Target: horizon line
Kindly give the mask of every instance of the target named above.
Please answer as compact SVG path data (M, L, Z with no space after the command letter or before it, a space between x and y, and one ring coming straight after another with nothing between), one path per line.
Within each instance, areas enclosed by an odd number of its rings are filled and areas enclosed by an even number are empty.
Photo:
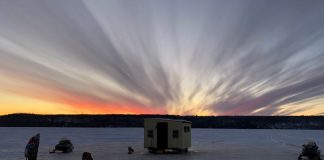
M31 113L11 113L9 114L0 114L0 117L14 115L27 115L46 116L169 116L188 117L323 117L324 115L185 115L167 114L111 114L107 113L103 114L87 114L83 113L79 114L63 114L65 113L59 114L61 113L55 114L49 114Z

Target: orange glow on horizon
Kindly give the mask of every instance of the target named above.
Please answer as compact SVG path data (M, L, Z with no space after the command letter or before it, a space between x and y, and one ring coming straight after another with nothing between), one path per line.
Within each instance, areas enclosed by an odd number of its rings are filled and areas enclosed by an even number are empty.
M16 113L48 114L170 114L166 107L155 107L136 106L121 104L108 104L102 103L90 102L90 100L77 101L73 101L63 100L60 102L56 102L48 101L5 92L0 92L0 102L1 106L0 115L4 115ZM304 116L313 115L318 115L318 113L321 113L323 108L322 101L314 101L313 107L306 109L301 110L301 111L294 114L288 114L290 115L297 116L306 115ZM208 116L212 115L216 117L217 113L212 113L207 110L200 110L194 107L193 106L193 110L185 114L181 114L180 112L176 112L173 114L180 115L189 115ZM302 106L294 105L287 105L280 108L282 109L278 111L276 115L285 115L286 111L291 111L295 109L302 108ZM260 110L256 110L256 114L257 112Z
M166 111L162 109L158 109L154 108L130 106L116 105L110 105L90 103L86 102L74 103L58 103L46 101L41 100L9 93L0 93L0 99L1 106L0 115L4 115L16 113L22 113L45 114L166 114Z

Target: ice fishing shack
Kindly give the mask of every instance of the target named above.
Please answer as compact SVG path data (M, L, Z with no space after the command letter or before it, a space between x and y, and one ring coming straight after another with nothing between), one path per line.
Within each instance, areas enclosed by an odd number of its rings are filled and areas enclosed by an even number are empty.
M166 119L158 118L148 118L144 120L144 148L148 148L149 152L154 152L161 151L163 152L167 150L179 151L182 152L182 151L187 152L189 147L191 147L191 123L190 121L182 120Z

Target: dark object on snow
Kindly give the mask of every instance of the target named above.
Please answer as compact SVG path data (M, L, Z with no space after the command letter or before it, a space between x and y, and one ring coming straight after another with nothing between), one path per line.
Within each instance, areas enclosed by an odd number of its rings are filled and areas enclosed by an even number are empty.
M51 153L55 153L57 151L62 151L64 153L68 153L73 151L74 147L74 146L69 139L63 138L58 142L60 143L56 145L54 150L49 152Z
M320 149L319 151L318 147L315 142L311 141L312 142L308 142L308 143L303 145L302 153L299 155L298 159L301 160L304 158L302 157L306 157L311 160L321 160L320 155Z
M37 160L38 149L39 147L40 139L40 135L39 133L35 135L36 136L31 137L26 146L25 151L25 156L26 160Z
M82 160L93 160L91 153L87 152L84 152L82 155Z
M132 154L134 151L134 150L130 145L128 148L128 154Z
M60 143L55 146L55 150L61 151L65 153L72 152L74 148L74 147L70 140L68 139L63 138L58 142Z

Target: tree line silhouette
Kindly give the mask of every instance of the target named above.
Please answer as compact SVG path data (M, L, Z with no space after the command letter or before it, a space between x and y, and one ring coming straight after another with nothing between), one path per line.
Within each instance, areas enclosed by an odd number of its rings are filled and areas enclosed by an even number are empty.
M193 128L213 128L236 129L324 129L324 116L189 116L167 115L47 115L25 114L12 114L8 115L0 116L0 127L143 127L144 119L147 118L157 118L180 119L191 121Z

